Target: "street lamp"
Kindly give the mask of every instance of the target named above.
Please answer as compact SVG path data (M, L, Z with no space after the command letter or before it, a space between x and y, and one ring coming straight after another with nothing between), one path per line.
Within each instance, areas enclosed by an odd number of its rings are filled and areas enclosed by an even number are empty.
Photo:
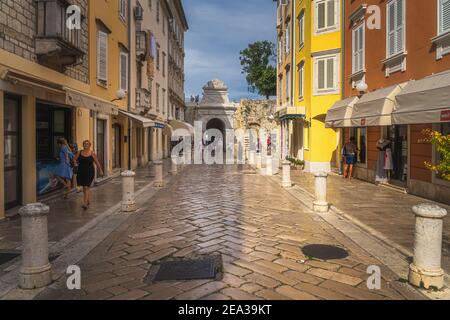
M366 84L364 80L359 81L356 87L357 91L359 92L361 96L367 92L368 91L368 87L367 82Z
M122 89L118 90L116 94L117 98L110 101L113 102L117 101L122 100L126 97L126 91Z

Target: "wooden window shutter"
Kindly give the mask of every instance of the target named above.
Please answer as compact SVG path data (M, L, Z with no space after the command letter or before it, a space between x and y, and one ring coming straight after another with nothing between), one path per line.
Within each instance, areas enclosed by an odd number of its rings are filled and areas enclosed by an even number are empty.
M98 31L97 54L97 76L98 80L107 82L108 78L108 34L102 31Z

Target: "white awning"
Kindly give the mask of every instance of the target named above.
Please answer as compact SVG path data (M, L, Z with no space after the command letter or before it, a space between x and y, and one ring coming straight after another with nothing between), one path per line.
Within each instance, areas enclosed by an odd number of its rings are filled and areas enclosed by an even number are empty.
M155 122L150 119L146 118L142 116L133 114L120 110L119 113L129 118L133 121L138 123L141 126L145 128L153 127L155 126Z
M117 106L107 101L75 90L65 87L64 89L66 93L66 104L76 107L80 107L88 109L97 112L105 114L118 115L118 110Z
M346 99L338 101L328 110L327 116L325 122L327 128L337 128L352 127L351 118L353 111L353 107L355 103L359 101L359 97L351 97Z
M173 120L169 121L170 124L173 128L173 130L187 130L191 136L193 136L195 131L193 126L186 122L177 120Z
M436 74L420 80L410 81L400 94L396 96L397 104L393 113L393 120L394 124L418 124L431 123L450 122L450 72L447 71L442 73Z
M360 99L353 107L353 113L351 118L352 126L356 127L377 126L388 126L392 125L392 114L396 102L395 97L401 92L405 85L404 83L399 85L396 85L371 92L364 95Z
M171 125L167 124L165 124L165 126L163 130L163 134L167 136L170 136L171 138L173 131L173 127Z

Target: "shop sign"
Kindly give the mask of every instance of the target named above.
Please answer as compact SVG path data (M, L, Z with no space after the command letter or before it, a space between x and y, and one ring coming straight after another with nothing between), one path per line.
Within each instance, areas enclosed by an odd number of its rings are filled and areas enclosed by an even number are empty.
M450 122L450 108L449 110L445 110L441 112L441 122Z

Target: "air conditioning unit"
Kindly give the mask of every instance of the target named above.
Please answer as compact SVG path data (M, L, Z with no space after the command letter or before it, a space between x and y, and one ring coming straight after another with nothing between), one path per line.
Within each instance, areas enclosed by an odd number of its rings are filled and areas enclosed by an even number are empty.
M136 20L143 20L143 8L140 6L136 6L134 11L134 15Z

